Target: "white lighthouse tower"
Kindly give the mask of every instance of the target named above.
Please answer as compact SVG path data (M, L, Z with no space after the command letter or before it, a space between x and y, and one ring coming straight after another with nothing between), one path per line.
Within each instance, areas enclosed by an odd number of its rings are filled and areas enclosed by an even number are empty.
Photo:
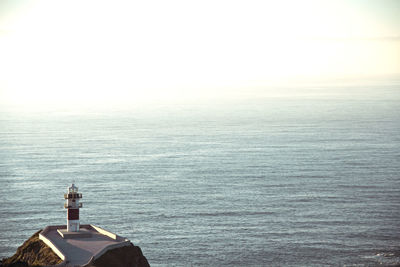
M83 204L79 202L82 197L82 193L78 193L78 187L76 187L73 182L72 184L68 189L68 193L64 194L64 198L66 199L66 202L63 207L67 209L67 231L70 232L79 232L80 228L79 215L79 208L81 208Z

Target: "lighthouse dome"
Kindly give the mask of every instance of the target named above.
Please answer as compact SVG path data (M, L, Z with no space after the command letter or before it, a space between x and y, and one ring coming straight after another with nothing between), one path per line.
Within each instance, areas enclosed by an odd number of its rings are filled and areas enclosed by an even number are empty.
M78 187L76 187L72 182L72 185L68 188L68 192L71 193L77 193L78 191Z

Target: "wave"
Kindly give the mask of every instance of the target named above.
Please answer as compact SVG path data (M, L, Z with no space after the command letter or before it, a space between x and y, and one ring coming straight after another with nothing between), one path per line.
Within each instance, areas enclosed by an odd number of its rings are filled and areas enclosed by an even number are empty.
M188 215L195 216L205 217L209 216L213 217L214 216L248 216L267 215L271 215L276 214L276 212L264 211L223 211L219 212L215 211L217 212L200 212L188 213Z

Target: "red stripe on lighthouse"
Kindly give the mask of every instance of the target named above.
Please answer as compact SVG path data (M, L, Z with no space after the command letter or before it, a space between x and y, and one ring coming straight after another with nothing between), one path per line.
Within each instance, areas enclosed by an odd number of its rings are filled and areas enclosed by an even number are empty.
M68 220L79 220L79 209L68 209L68 213L67 211L68 216Z

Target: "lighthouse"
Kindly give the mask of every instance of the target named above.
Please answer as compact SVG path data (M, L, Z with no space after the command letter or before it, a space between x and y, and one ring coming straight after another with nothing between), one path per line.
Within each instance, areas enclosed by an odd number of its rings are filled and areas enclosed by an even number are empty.
M78 192L78 187L76 187L73 182L72 184L69 188L68 186L68 191L64 196L64 197L66 201L63 208L67 209L67 231L70 232L79 232L80 228L79 215L79 208L83 207L81 202L80 204L80 199L82 198L82 194Z
M50 225L44 228L39 234L39 239L43 241L51 251L53 251L62 261L60 264L50 266L93 266L93 262L101 257L109 251L118 248L134 246L129 240L114 233L108 231L92 224L80 224L79 217L79 210L82 206L81 200L82 194L78 193L78 189L73 182L72 185L68 187L68 191L64 194L65 202L64 206L67 211L67 226L63 225ZM141 266L149 266L145 257L138 259ZM111 261L106 260L106 263L101 266L115 266L111 263L115 263L115 257L112 257ZM132 260L130 257L123 261L123 266L131 266Z

